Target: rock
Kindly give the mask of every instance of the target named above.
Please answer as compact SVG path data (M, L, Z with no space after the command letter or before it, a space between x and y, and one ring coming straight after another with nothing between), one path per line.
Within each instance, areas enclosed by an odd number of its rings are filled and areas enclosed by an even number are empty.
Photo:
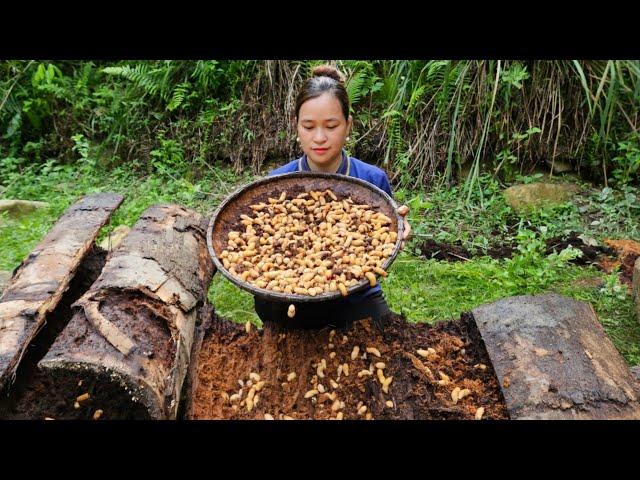
M515 419L640 419L640 385L627 364L606 334L590 304L556 294L544 294L531 296L515 296L478 307L472 311L473 320L484 343L500 384L510 418Z
M545 204L556 204L568 201L578 190L578 186L571 183L558 184L550 183L530 183L532 184L515 185L508 188L504 191L505 199L508 205L518 212L528 208L541 206Z
M636 378L640 383L640 366L635 366L630 369L633 374L634 374Z
M125 225L118 225L99 245L100 247L108 251L110 251L118 247L124 238L127 236L131 229Z
M0 212L8 211L9 215L16 216L28 213L41 208L45 208L49 207L49 203L36 201L16 200L0 200Z
M640 257L638 257L635 262L634 267L633 274L632 287L633 297L635 302L636 310L636 318L640 323Z
M8 285L11 278L11 272L1 271L0 272L0 296L4 290Z

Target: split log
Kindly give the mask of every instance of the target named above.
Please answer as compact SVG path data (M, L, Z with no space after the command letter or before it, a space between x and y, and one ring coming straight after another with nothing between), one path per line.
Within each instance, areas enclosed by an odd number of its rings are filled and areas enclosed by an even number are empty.
M640 388L628 366L606 334L590 304L554 294L519 296L503 299L471 310L473 317L499 380L508 411L511 419L640 419Z
M157 205L146 210L127 237L109 256L100 277L74 305L77 310L68 325L39 364L39 370L47 379L52 400L66 397L66 404L50 407L53 418L90 418L96 409L102 410L105 418L141 418L176 419L181 390L189 365L199 307L205 304L207 292L214 270L207 249L205 237L207 219L192 211L176 205ZM76 396L87 392L90 398L70 409Z
M0 299L0 391L14 380L16 371L27 347L45 323L47 314L54 310L68 287L78 267L93 244L100 230L123 200L121 195L104 193L85 197L70 207L56 223L44 238L19 266Z

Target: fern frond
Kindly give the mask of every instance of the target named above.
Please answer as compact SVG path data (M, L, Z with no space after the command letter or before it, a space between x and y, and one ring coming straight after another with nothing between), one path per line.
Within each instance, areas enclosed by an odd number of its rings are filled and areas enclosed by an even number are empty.
M417 88L412 91L408 106L407 107L407 112L409 112L415 108L422 98L427 89L427 85L423 84Z
M174 90L170 101L166 108L170 111L173 111L180 107L185 103L185 99L187 96L192 85L188 82L186 82L178 85Z
M358 103L365 92L366 72L362 71L358 71L351 76L347 82L346 88L351 104L354 105Z

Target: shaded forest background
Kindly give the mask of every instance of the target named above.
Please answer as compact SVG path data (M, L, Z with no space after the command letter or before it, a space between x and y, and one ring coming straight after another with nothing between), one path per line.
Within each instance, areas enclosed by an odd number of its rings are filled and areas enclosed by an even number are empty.
M354 129L347 147L350 154L386 169L394 185L410 188L429 187L435 180L463 184L469 191L477 184L480 172L488 172L504 182L553 164L569 164L584 178L605 186L611 183L637 183L640 164L640 61L429 61L339 61L334 63L345 73L354 117ZM7 61L0 63L0 171L15 171L25 165L92 161L97 169L126 164L142 175L158 170L193 179L216 163L231 165L238 174L245 169L257 174L270 161L284 162L300 154L296 147L293 114L296 93L312 67L325 61Z

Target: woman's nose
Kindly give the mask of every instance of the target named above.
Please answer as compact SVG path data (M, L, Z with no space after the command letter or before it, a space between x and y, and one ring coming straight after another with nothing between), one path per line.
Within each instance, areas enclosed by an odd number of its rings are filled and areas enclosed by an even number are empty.
M319 143L326 141L327 137L326 134L323 129L316 129L314 133L313 140L314 142Z

